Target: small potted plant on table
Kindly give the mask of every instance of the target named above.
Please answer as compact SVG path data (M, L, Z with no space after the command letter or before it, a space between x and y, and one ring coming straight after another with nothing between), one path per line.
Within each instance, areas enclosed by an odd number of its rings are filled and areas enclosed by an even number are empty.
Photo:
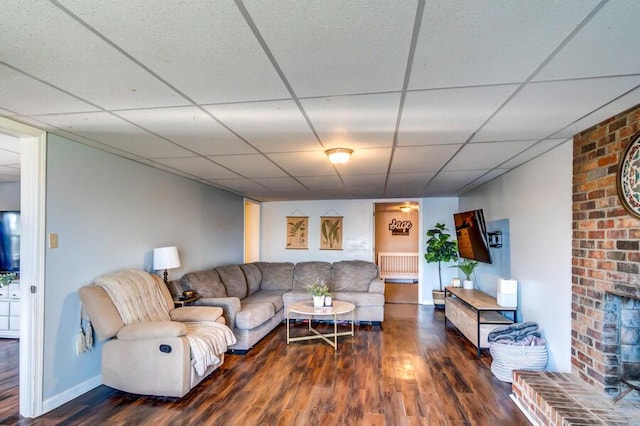
M312 295L314 307L323 307L325 304L325 297L331 297L331 294L327 285L323 282L315 282L309 286L308 291Z
M457 246L457 242L452 240L447 228L441 223L436 223L435 228L428 230L427 235L428 239L426 243L427 248L424 256L427 263L438 263L439 285L439 290L432 290L433 301L436 308L444 306L444 293L442 284L441 269L441 263L451 262L458 259Z
M472 261L467 259L463 259L461 263L451 266L458 268L465 274L466 278L462 286L466 289L473 289L474 285L472 279L471 281L471 276L476 267L477 267L478 263L477 261Z

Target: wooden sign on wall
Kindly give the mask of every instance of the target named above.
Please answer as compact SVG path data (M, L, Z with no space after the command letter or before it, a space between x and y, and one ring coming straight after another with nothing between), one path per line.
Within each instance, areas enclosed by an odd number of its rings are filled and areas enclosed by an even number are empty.
M412 226L412 222L407 220L408 221L397 220L394 218L389 224L389 230L392 231L392 235L395 236L399 235L402 236L408 236L410 230Z

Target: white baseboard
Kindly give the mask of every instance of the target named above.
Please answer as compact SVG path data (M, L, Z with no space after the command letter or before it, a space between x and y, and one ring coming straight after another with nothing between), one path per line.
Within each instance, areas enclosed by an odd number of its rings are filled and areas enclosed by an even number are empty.
M43 414L55 409L89 391L101 385L101 375L98 375L67 390L43 401Z

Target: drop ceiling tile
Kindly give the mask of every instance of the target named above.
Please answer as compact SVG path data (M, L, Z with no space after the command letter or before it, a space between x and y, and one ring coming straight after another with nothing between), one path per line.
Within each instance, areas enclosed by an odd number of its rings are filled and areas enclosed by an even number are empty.
M508 172L508 169L494 169L489 171L463 188L461 193L464 193L476 188L477 188L486 183Z
M236 172L244 177L253 178L286 177L286 173L279 168L267 158L259 154L248 154L246 155L236 155L214 156L207 157L219 164Z
M155 0L138 0L124 4L120 2L91 2L71 0L62 0L63 4L111 40L198 103L211 103L281 98L289 97L289 93L238 9L232 0L191 0L187 4L180 2L159 2ZM189 64L189 72L185 72L184 64Z
M64 130L132 154L147 158L155 158L189 156L193 154L174 144L145 131L109 113L100 112L95 113L48 115L41 116L37 118L55 127L59 127Z
M398 113L400 98L400 93L383 94L318 98L300 100L325 148L343 147L353 149L392 146Z
M349 162L345 164L338 164L334 166L342 176L365 174L373 174L387 171L389 164L391 152L391 148L375 148L373 149L359 149L354 151Z
M421 193L426 184L434 177L436 172L431 172L427 173L394 173L390 174L387 184L387 193L402 194L397 196L410 196L414 197Z
M155 159L154 161L158 163L199 178L207 180L211 180L231 178L238 178L237 174L222 167L221 166L201 157L192 157L186 158L173 158Z
M599 123L624 111L636 105L640 102L640 88L635 88L635 89L603 106L593 112L571 124L567 127L554 135L554 137L565 138L573 137L573 136Z
M628 77L606 78L537 83L529 83L513 98L473 137L472 141L493 141L539 139L547 138L575 121L584 115L593 111L611 100L640 84L640 76Z
M386 178L386 174L362 174L358 175L347 175L343 176L343 180L349 188L367 187L376 186L381 188L384 187L385 182Z
M503 169L510 169L519 166L556 147L564 143L571 143L573 139L569 138L570 139L547 139L540 141L533 145L531 147L502 164L499 167Z
M323 96L335 94L374 92L398 90L402 87L417 4L415 0L380 2L373 4L367 0L353 0L347 2L340 0L285 2L268 2L252 0L243 2L297 96Z
M0 16L0 38L2 42L2 60L20 70L52 84L85 100L106 108L125 108L182 105L188 102L170 88L55 6L49 1L4 2ZM125 20L114 20L121 26ZM78 78L78 70L82 70L82 78Z
M468 171L457 171L453 172L449 171L441 172L431 181L423 195L428 196L442 196L447 195L454 196L461 195L465 186L470 184L477 179L489 171L490 170L470 170Z
M299 177L299 181L312 191L329 191L333 192L338 191L342 191L345 195L347 192L343 183L338 176L334 175L335 176L303 176Z
M597 0L574 2L546 2L543 8L538 2L497 2L490 0L451 0L427 3L424 13L412 68L409 88L414 89L523 82L554 50L589 13L596 4Z
M97 111L98 109L82 101L1 64L0 65L0 98L0 102L3 107L21 114L28 114L32 115L52 113L85 112L88 111Z
M144 128L176 143L200 155L218 155L255 153L256 151L243 141L221 125L210 116L196 107L179 107L176 108L119 111L116 114Z
M309 191L301 183L290 177L277 177L275 178L260 178L259 183L264 186L274 191L279 191L286 192L293 191L305 192Z
M489 169L495 168L535 144L538 141L510 141L506 142L498 142L472 143L465 145L445 167L443 170L448 171L466 170Z
M335 170L324 151L309 151L305 152L296 152L268 154L267 156L290 174L294 176L312 176L335 175Z
M267 153L318 150L321 146L295 103L289 100L278 101L206 106L205 108L221 121L263 153Z
M46 127L49 127L48 131L52 134L95 148L106 152L126 158L136 160L140 158L139 156L105 144L100 142L89 139L80 135L47 125Z
M245 178L232 178L228 179L214 179L210 181L219 186L242 193L253 193L257 192L262 193L266 192L270 193L275 194L274 192L263 186L259 183L253 180Z
M412 147L400 147L396 148L390 172L395 174L420 172L418 173L431 172L436 172L442 168L445 164L460 148L462 144L454 144L452 145L439 145Z
M640 70L640 57L636 54L620 54L620 52L640 52L640 38L638 34L638 19L640 15L640 2L633 0L609 1L568 43L534 78L535 80L560 79L582 77L609 76L629 74L637 74ZM577 2L569 2L574 7Z
M477 130L516 89L516 85L497 86L435 90L412 92L407 93L398 134L398 146L464 143Z

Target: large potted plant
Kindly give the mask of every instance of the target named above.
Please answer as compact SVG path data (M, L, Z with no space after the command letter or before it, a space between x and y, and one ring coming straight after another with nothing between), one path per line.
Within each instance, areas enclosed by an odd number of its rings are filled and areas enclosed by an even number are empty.
M458 259L457 241L451 239L451 235L443 223L436 223L435 228L428 230L427 233L426 251L424 256L427 263L438 263L439 286L439 290L432 290L433 301L436 308L444 306L444 295L441 272L441 264L451 262Z

